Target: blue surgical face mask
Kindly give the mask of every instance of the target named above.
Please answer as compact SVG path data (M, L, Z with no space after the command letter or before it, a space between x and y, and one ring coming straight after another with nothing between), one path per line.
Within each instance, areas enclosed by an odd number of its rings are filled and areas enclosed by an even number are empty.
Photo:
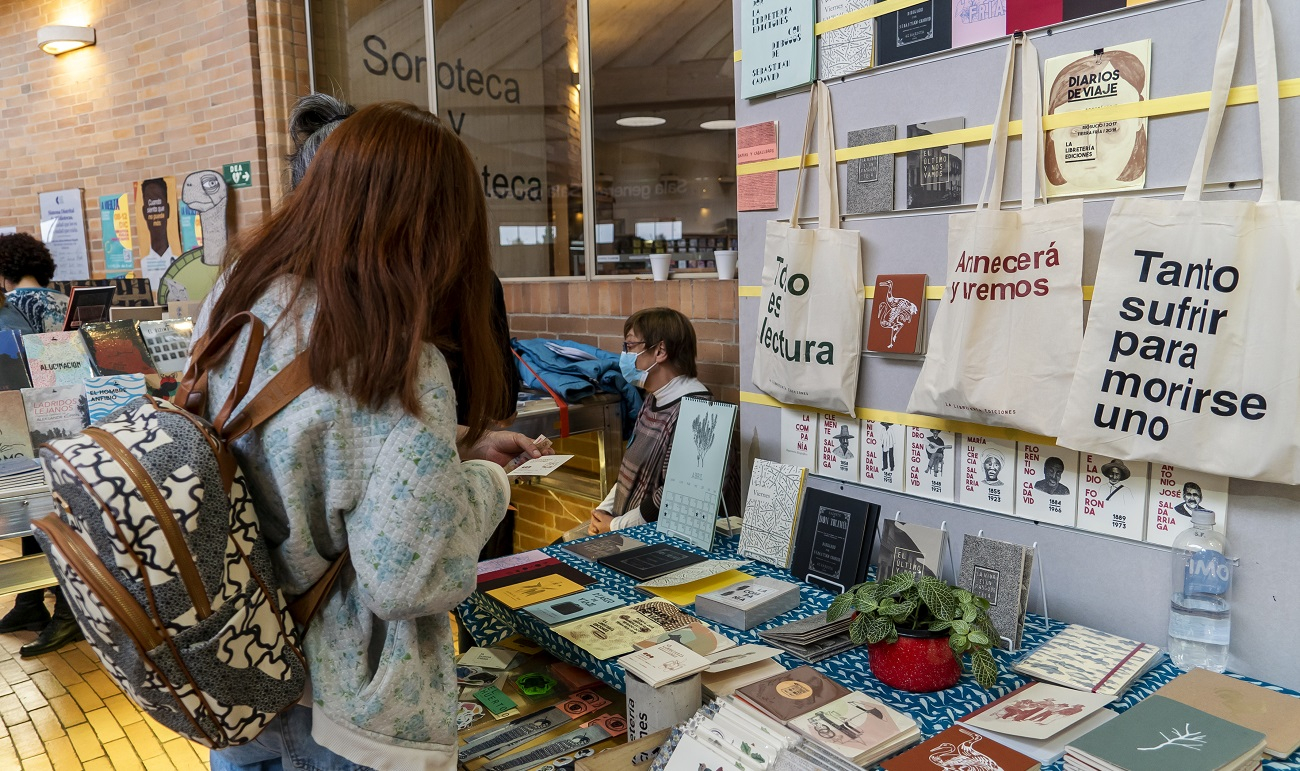
M633 386L642 387L647 379L649 372L655 365L653 363L650 368L643 370L638 369L636 365L637 360L640 354L628 351L620 353L620 370L626 381Z

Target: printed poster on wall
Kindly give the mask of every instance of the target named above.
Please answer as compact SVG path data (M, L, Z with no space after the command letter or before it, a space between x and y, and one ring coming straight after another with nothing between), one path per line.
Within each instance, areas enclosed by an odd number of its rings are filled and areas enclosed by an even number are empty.
M817 474L846 481L857 482L859 465L856 455L858 447L859 421L831 413L822 413L819 424L819 458Z
M905 476L898 462L905 455L905 426L870 420L861 420L859 441L860 483L870 486L900 492L905 489Z
M768 122L739 127L737 131L737 165L776 159L778 155L777 132L777 121ZM737 211L750 211L778 208L778 171L760 173L739 175L737 181Z
M198 213L182 200L179 204L180 214L179 227L183 254L202 245L202 231Z
M974 44L1006 35L1007 0L952 0L952 44L953 48Z
M1054 445L1025 443L1021 447L1017 477L1018 497L1014 515L1024 519L1067 526L1075 526L1078 489L1078 452Z
M911 426L908 431L906 492L949 502L955 501L954 490L955 467L961 464L956 455L956 433Z
M1082 453L1081 494L1076 523L1078 528L1134 540L1142 540L1145 534L1149 463L1130 461L1097 454Z
M1171 545L1177 536L1192 525L1192 514L1196 509L1212 511L1215 516L1214 530L1225 533L1229 502L1227 477L1213 474L1191 471L1165 464L1153 464L1151 470L1151 486L1147 516L1146 541L1166 546Z
M135 182L136 241L140 255L140 268L143 276L149 279L154 290L159 288L161 278L171 264L182 252L179 225L178 197L174 177L167 176Z
M1016 442L1012 441L966 434L963 438L961 454L963 461L960 484L960 501L963 505L1003 514L1013 514L1016 496L1015 471L1018 458Z
M53 220L57 222L51 233L44 238L45 244L50 251L56 266L52 280L59 281L82 280L90 278L89 254L87 246L86 223L83 202L83 191L79 188L39 193L40 218L43 223Z
M869 68L873 65L875 19L868 19L836 30L826 32L818 37L818 77L823 80L849 75ZM825 21L861 9L871 4L872 0L819 0L819 21Z
M1148 156L1147 118L1136 118L1055 129L1046 133L1045 156L1048 196L1140 189L1145 186ZM1051 115L1101 107L1135 103L1149 99L1151 40L1136 42L1046 59L1044 73L1044 115Z
M742 98L749 99L811 83L815 73L815 0L743 0L741 14Z
M801 467L811 470L816 469L818 414L813 411L806 411L782 407L781 412L781 442L780 463L787 465Z
M130 198L128 194L102 196L99 199L101 236L105 258L106 278L119 278L124 277L135 268L133 247L131 235Z

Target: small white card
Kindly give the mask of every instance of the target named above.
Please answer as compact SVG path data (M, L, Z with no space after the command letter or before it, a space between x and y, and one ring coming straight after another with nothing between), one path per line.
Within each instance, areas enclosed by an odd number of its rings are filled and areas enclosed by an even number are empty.
M567 455L551 455L533 459L527 461L508 473L509 477L530 476L547 476L570 460L575 456L571 454Z

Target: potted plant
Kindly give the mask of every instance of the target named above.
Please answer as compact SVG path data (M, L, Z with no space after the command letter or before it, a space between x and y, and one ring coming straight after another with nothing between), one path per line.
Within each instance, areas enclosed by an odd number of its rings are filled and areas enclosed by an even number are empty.
M998 669L990 650L999 637L987 613L988 601L934 577L903 572L884 581L859 584L835 599L827 612L828 622L853 612L849 633L854 643L867 644L872 673L882 682L898 689L916 692L936 691L955 685L961 677L963 656L970 654L971 673L982 687L991 688L996 682Z

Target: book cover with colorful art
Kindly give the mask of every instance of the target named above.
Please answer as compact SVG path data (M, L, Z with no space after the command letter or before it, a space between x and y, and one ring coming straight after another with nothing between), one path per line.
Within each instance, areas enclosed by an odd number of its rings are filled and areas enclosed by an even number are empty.
M71 386L56 386L25 389L21 391L32 447L37 450L45 442L69 437L78 433L88 425L88 415L85 397L81 382Z
M74 386L80 390L82 380L93 375L86 347L80 334L75 332L54 332L23 335L23 345L26 352L32 386L36 388L59 386Z
M16 330L0 330L0 391L7 391L30 387L31 382L22 344L22 334Z
M84 338L90 357L92 368L96 376L132 374L158 374L150 358L146 346L137 329L137 322L130 320L113 321L83 325L80 330Z

